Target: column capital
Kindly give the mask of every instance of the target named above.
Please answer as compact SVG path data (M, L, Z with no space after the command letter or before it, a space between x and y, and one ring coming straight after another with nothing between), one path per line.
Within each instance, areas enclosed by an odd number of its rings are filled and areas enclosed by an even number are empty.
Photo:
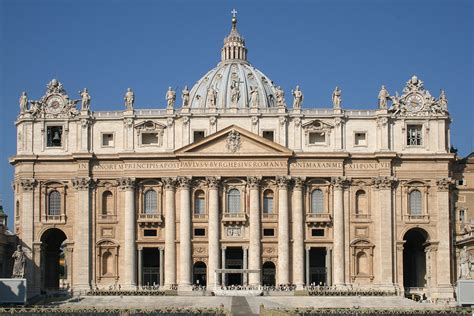
M261 181L261 177L251 176L253 177L247 177L247 182L250 189L258 189L260 185Z
M37 182L35 179L20 179L19 183L23 191L32 191L34 188Z
M293 190L298 191L298 190L302 190L305 184L305 178L303 177L294 177L292 178L293 182Z
M436 180L436 184L438 189L438 191L449 191L450 186L455 182L450 178L449 177L447 178L441 178Z
M333 177L331 178L331 182L334 188L337 189L343 189L349 185L350 185L351 179L347 177L343 176L339 176L341 177Z
M218 189L220 185L220 177L206 177L206 182L209 188L212 189Z
M373 185L375 189L389 190L390 189L398 183L398 179L394 177L388 176L380 176L372 179L372 185Z
M276 178L276 182L278 186L279 189L287 189L288 185L289 185L290 181L291 178L288 176L277 176Z
M89 177L77 177L71 180L71 181L74 188L75 189L78 191L82 191L89 190L89 189L93 182L91 178Z
M134 178L133 178L125 177L127 178L122 178L118 179L118 183L121 190L133 190L135 187L136 182Z
M190 177L181 176L177 178L177 184L179 185L180 189L189 189L191 185L192 178Z
M169 177L163 177L162 180L164 184L165 190L174 190L177 184L177 178Z

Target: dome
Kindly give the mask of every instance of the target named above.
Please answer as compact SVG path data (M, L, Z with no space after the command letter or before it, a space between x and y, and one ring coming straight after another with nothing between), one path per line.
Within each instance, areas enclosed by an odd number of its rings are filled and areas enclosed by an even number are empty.
M224 40L224 45L221 51L221 61L217 66L202 77L191 89L189 103L190 107L195 108L247 108L251 107L258 108L277 107L276 98L277 90L272 81L260 71L248 63L247 58L247 52L244 39L238 32L236 26L237 20L233 11L232 28L230 34Z

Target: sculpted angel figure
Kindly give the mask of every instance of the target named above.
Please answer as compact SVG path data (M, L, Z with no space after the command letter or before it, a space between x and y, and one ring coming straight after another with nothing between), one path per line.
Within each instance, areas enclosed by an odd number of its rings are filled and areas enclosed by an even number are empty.
M124 97L125 102L125 106L127 110L133 110L134 100L134 92L130 89L132 88L128 88L126 93Z
M276 96L277 106L285 106L285 103L284 92L279 85L276 89Z
M251 86L250 89L250 106L254 108L258 108L259 102L259 97L258 88L256 87Z
M24 252L22 249L21 245L17 245L17 250L13 253L12 257L14 260L12 278L23 278L24 276L26 261L26 257Z
M332 96L333 108L335 109L339 109L341 108L342 94L342 90L337 87L337 85L334 91L333 90Z
M389 93L386 89L384 85L382 85L381 89L378 95L379 103L379 109L386 109L387 107L387 100L391 98L390 97Z
M173 108L173 107L175 103L176 97L176 93L170 86L167 91L165 99L167 100L167 108Z
M294 97L293 106L294 109L300 109L303 99L303 94L299 87L299 85L297 85L295 89L296 90L292 90L292 93Z
M87 88L84 88L82 92L80 91L79 93L81 97L81 110L89 110L90 106L91 98L88 92Z
M392 105L389 110L393 112L394 114L398 114L400 111L401 110L400 105L400 98L398 94L398 91L396 91L395 96L391 96L390 98L392 101Z
M22 93L19 100L20 109L20 113L22 114L28 111L28 98L26 92L22 92Z
M235 80L233 80L231 86L231 101L232 105L236 106L240 98L240 92L239 83Z
M438 98L438 103L441 109L441 110L446 111L447 109L447 105L448 101L446 97L445 92L446 91L442 90L440 92L439 100Z
M464 246L460 254L460 271L459 278L462 279L471 279L470 272L472 264L470 256L466 246Z
M190 91L188 89L187 84L182 91L182 98L183 104L182 102L182 107L187 107L189 104L189 95Z
M208 90L207 97L208 107L212 108L216 107L217 94L216 90L214 90L211 86Z

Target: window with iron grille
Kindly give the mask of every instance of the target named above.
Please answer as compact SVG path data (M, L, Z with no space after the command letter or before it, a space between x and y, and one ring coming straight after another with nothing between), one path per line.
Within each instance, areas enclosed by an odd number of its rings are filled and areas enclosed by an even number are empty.
M410 214L413 215L421 215L422 213L422 195L420 191L418 190L412 190L414 191L410 192L409 198L410 204Z
M156 214L157 212L157 195L156 191L151 189L151 190L146 191L144 197L144 213L147 214Z
M410 146L421 146L422 144L422 126L420 125L408 125L407 128L407 145Z
M324 211L324 206L323 208L324 202L324 198L322 190L318 189L315 189L311 194L311 212L314 213L323 213Z
M240 208L240 191L236 189L232 189L228 191L227 208L228 213L240 213L241 209Z
M57 191L53 191L49 193L48 204L49 204L48 211L48 215L60 215L61 209L61 197L59 192Z

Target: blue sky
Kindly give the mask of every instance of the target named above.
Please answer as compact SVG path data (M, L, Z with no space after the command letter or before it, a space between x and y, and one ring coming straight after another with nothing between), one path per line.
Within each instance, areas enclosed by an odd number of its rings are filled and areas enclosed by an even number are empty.
M11 222L13 205L11 185L14 170L7 161L15 152L15 122L20 92L27 91L30 99L39 99L44 93L46 84L54 77L62 81L71 98L78 98L77 92L86 86L91 93L93 110L111 110L122 109L123 94L128 86L135 90L136 108L164 108L166 87L191 86L204 74L219 62L223 39L230 31L230 11L235 7L238 12L238 30L245 37L250 62L285 89L289 98L291 88L299 84L305 95L304 107L329 107L332 91L337 84L343 91L343 108L375 108L380 85L385 84L390 93L400 92L413 73L425 82L425 87L438 97L440 89L446 89L452 121L451 140L463 156L474 150L473 108L474 86L474 0L457 0L379 1L375 0L303 1L144 1L0 0L0 107L2 115L0 133L0 193Z

